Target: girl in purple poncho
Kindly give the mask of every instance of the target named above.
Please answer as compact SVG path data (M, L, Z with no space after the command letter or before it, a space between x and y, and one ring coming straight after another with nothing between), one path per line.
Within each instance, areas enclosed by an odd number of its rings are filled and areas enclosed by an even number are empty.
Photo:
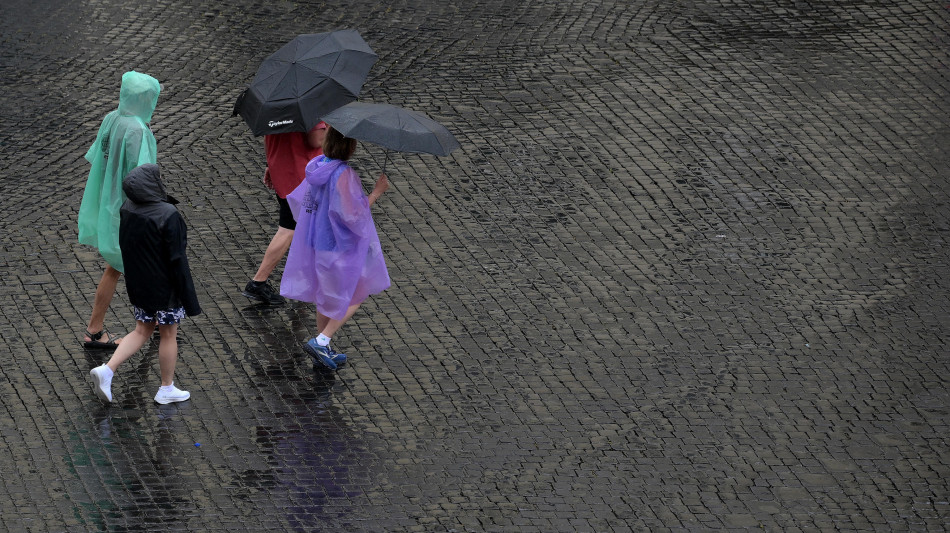
M346 356L330 349L329 344L332 336L350 318L369 295L379 293L391 285L370 207L389 187L385 173L381 175L370 195L365 195L359 175L346 163L354 153L358 141L347 137L331 127L327 131L322 155L310 161L306 168L304 181L287 198L297 224L280 285L280 293L286 297L316 304L317 327L321 334L305 343L304 349L319 363L333 370L346 361Z

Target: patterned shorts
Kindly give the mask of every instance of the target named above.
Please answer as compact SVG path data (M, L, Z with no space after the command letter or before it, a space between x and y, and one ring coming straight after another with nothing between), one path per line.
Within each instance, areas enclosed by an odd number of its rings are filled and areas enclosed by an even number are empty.
M150 313L140 308L133 306L134 315L136 320L145 323L153 323L157 322L160 325L167 325L178 324L186 315L184 308L182 307Z

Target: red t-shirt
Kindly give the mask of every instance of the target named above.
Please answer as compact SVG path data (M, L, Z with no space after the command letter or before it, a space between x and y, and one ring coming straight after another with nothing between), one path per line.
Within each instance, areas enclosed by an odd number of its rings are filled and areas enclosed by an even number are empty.
M304 179L306 166L309 161L322 154L322 148L312 148L307 141L307 132L290 132L265 136L265 148L268 170L273 187L279 197L284 198L296 188Z

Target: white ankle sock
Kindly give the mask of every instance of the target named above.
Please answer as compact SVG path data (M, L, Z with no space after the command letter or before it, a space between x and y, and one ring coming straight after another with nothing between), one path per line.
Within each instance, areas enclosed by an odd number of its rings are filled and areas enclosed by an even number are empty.
M331 338L321 333L316 338L318 345L325 347L329 345Z

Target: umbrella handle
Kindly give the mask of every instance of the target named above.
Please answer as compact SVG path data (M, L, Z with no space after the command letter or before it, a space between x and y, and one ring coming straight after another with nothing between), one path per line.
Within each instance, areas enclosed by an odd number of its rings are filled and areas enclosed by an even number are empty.
M386 167L388 163L389 159L389 154L390 150L389 149L385 149L385 157L381 173L385 174ZM372 154L370 154L374 161L378 163L375 158Z

